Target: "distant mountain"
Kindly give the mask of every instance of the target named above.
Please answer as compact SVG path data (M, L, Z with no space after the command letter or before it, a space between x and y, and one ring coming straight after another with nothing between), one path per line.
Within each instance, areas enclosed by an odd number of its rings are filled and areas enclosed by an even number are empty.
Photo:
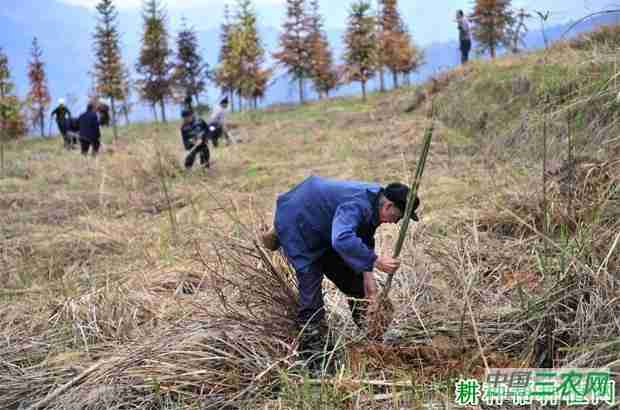
M28 88L26 72L32 38L37 35L43 50L53 100L72 94L79 99L72 108L75 113L83 109L91 82L89 73L92 65L92 34L95 24L95 17L92 11L84 8L55 2L55 7L42 9L39 2L24 0L2 0L0 11L0 44L7 52L13 76L20 95L25 95ZM426 63L414 77L413 81L423 81L433 74L459 64L458 44L454 42L428 44L424 48ZM139 11L123 11L119 17L124 59L132 70L138 56L142 23ZM273 83L263 104L269 104L295 101L297 97L297 87L281 69ZM216 63L220 46L218 29L199 31L201 49L205 58L212 66ZM265 48L272 53L278 46L278 29L264 26L259 28ZM578 26L571 36L598 26L617 22L617 16L602 16L588 21ZM343 30L332 30L327 33L336 57L341 58L343 51ZM532 30L525 38L528 49L535 49L545 46L541 30ZM558 40L570 24L549 27L546 32L550 41ZM340 87L336 95L352 95L360 92L358 83ZM134 120L150 119L150 110L139 106L133 116ZM207 94L213 103L219 96L219 92L212 86ZM178 108L170 106L170 117L178 116ZM308 94L311 98L316 97L308 83ZM369 88L376 88L376 82L372 81ZM270 54L267 63L274 64ZM386 76L389 85L390 76Z

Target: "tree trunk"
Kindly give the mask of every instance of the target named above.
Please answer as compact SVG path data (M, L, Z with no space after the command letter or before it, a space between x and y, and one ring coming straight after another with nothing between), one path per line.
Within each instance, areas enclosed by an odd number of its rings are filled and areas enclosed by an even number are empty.
M305 100L304 95L304 80L301 76L298 80L300 104L304 104Z
M112 97L110 98L111 104L111 117L113 132L114 140L115 144L118 140L118 132L117 127L116 112L115 99L116 98Z
M43 110L42 107L39 111L39 118L41 133L41 137L44 138L45 138L45 134L44 129L45 131L44 116Z
M230 96L230 102L231 110L234 114L235 110L234 97L234 91L231 91L229 92Z
M393 83L394 88L397 89L399 88L398 75L399 74L395 71L392 71Z
M156 104L152 104L152 109L155 121L155 122L159 122L157 111Z
M361 81L362 93L363 101L366 102L366 81Z
M165 110L165 103L163 97L160 101L160 105L161 111L162 121L163 123L167 123L166 115Z
M200 103L199 95L197 94L195 94L194 97L196 101L197 106L198 106L202 103Z
M496 45L496 38L494 38L494 34L493 35L493 37L491 39L490 50L491 58L494 59L496 54L496 49L495 51ZM495 22L492 16L491 19L491 29L492 27L491 33L496 33L495 26Z
M384 70L382 67L379 71L380 88L380 92L385 92L385 81Z
M123 113L125 118L126 126L129 126L130 125L129 114L129 109L128 111L127 106L124 105L122 109Z

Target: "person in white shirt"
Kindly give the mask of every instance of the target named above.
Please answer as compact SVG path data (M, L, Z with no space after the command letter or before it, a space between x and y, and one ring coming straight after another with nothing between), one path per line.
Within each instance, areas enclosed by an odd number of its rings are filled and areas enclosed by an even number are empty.
M456 17L459 33L459 37L461 56L461 63L464 64L469 60L469 53L470 53L472 44L471 39L470 25L462 10L458 10Z
M209 118L208 122L209 136L214 146L217 147L219 142L219 138L223 136L226 138L228 144L230 144L230 138L224 127L225 116L227 112L228 108L228 98L224 97L220 102L214 109Z

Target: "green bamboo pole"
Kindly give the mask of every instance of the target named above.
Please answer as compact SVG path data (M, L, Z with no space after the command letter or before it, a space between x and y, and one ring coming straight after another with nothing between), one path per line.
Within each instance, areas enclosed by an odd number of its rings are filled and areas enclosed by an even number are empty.
M434 126L435 108L434 101L431 101L431 105L429 114L430 122L429 126L426 130L425 134L424 145L417 165L416 172L412 181L406 208L400 228L399 235L393 254L393 258L398 258L401 252L409 225L410 221L410 217L413 211L413 206L423 174L431 143L434 130ZM390 272L387 279L386 284L382 293L381 299L387 298L392 285L394 274Z

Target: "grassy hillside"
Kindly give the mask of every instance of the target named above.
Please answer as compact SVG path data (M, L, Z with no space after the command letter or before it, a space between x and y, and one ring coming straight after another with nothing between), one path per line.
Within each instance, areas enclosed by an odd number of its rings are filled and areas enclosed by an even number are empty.
M215 149L212 169L187 172L182 168L179 124L128 126L114 145L106 134L103 153L97 160L62 150L59 140L25 141L9 146L0 187L1 276L0 303L0 409L38 404L38 409L183 408L295 409L300 408L418 408L429 398L422 391L433 385L436 399L452 403L455 378L482 375L487 367L618 367L620 357L619 314L620 151L616 43L612 29L605 34L558 46L546 52L477 63L445 73L421 87L373 95L366 104L354 99L339 99L292 108L242 114L234 117L236 144ZM326 371L322 379L308 373L296 353L296 335L291 327L296 297L292 274L280 255L267 253L256 243L257 233L271 223L275 197L311 174L381 182L408 181L417 159L431 99L437 107L436 131L422 187L421 221L411 230L391 297L397 312L384 341L370 341L353 326L343 297L328 284L329 324L337 347L325 360L338 368L337 375ZM377 250L388 254L394 245L397 226L380 228Z

